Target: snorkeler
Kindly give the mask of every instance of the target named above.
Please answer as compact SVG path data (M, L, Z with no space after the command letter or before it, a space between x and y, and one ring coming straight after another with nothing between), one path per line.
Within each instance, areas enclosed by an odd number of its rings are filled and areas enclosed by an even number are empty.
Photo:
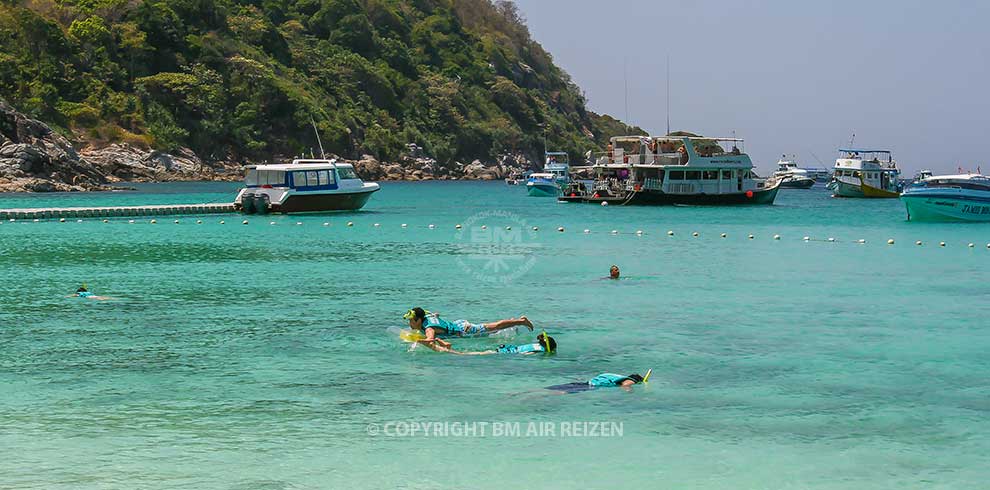
M67 296L68 297L76 297L95 300L106 300L113 299L109 297L98 296L87 290L86 284L82 284L73 295Z
M517 319L511 319L488 323L474 324L461 319L453 322L442 319L437 314L429 313L418 306L407 311L402 317L409 321L409 326L413 331L422 333L425 337L417 340L421 343L431 343L441 336L467 336L486 335L515 326L524 325L532 331L534 327L531 321L524 316Z
M528 355L538 353L555 353L557 345L555 340L544 332L538 335L536 343L519 345L505 344L501 345L497 348L483 351L460 351L454 350L449 342L438 339L434 342L423 344L438 352L443 352L461 355L484 355L507 354L515 354Z
M573 393L586 391L602 387L620 387L627 390L631 389L633 385L647 382L652 373L652 369L649 369L644 376L637 374L631 374L626 376L610 373L603 373L598 375L586 382L579 382L557 385L546 387L546 389L561 393Z

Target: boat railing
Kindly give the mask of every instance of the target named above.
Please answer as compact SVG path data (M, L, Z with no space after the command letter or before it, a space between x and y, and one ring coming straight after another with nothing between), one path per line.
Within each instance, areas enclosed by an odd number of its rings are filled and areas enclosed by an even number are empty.
M605 152L592 153L592 161L597 165L617 164L640 165L683 165L687 164L687 160L679 153L657 153L635 154L627 154L619 151L615 151L611 153Z
M662 190L662 185L663 181L659 178L645 178L642 185L644 189L649 190Z

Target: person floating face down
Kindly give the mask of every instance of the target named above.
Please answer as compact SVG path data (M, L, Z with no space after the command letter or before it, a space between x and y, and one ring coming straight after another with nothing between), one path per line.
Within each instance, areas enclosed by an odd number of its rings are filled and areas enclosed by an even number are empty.
M509 328L522 325L527 327L531 332L534 328L533 324L526 316L486 323L472 323L464 320L448 321L440 318L438 314L430 313L420 307L414 307L406 312L402 317L408 320L409 326L414 332L422 332L424 338L416 341L426 345L435 343L443 337L483 336ZM449 349L449 343L441 341L440 345L446 344Z
M625 376L612 373L603 373L598 375L586 382L578 382L549 386L546 389L562 394L582 392L605 387L620 387L628 391L633 385L647 382L653 370L649 369L644 377L638 374L630 374Z
M77 297L86 299L97 300L107 300L112 298L102 296L98 296L93 293L88 291L86 284L82 284L73 295L67 297Z
M554 338L549 336L544 332L537 336L535 343L518 345L508 344L504 344L495 349L491 349L482 351L458 351L452 348L451 343L438 339L432 343L425 344L430 348L436 351L461 355L482 355L513 354L528 355L540 353L547 354L552 354L556 352L557 344Z

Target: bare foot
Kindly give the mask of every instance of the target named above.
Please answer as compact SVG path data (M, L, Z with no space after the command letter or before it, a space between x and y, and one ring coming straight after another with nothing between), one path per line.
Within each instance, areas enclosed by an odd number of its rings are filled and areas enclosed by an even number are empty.
M534 326L532 322L525 316L521 316L520 319L523 323L526 327L527 326L530 331L534 331Z

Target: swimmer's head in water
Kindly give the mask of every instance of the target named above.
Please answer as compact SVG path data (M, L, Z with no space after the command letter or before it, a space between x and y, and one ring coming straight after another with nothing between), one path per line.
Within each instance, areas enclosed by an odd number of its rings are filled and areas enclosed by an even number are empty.
M418 329L422 328L423 321L427 313L423 308L419 307L414 307L406 312L403 316L403 318L408 320L411 328Z
M613 279L618 279L620 276L620 271L617 265L611 265L609 273L609 277Z
M644 379L641 375L637 374L631 374L627 377L637 383L641 383L645 380Z
M548 353L553 353L556 351L557 345L554 339L543 332L537 336L537 341L544 349Z
M86 284L84 282L77 290L77 292L87 292Z

